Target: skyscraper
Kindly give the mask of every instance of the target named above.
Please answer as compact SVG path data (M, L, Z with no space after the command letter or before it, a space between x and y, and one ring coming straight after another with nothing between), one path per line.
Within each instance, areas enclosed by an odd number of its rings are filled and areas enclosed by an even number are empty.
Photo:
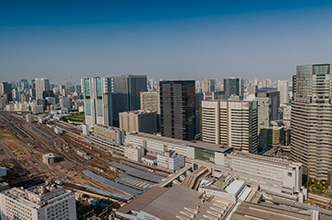
M65 86L66 94L69 94L71 92L70 89L71 88L73 84L71 80L67 80L69 81L65 81Z
M42 78L40 79L36 78L35 80L36 92L36 99L43 99L43 93L44 91L48 91L50 90L49 79Z
M214 92L215 90L215 80L213 79L204 79L202 83L203 88L202 91L205 92Z
M0 82L0 94L4 94L5 98L6 96L7 104L8 104L10 100L11 102L12 98L12 84L7 82Z
M201 133L201 140L205 142L229 146L234 147L235 150L243 151L251 153L257 153L257 148L258 144L257 135L258 130L257 123L257 101L233 101L229 100L219 101L201 101L201 121L200 125Z
M111 96L109 88L110 88L110 78L105 78L96 77L92 78L85 78L81 80L81 84L84 97L84 101L85 119L86 123L91 127L95 126L96 124L105 125L111 125L112 119L112 113Z
M303 173L308 175L309 177L316 178L319 180L327 180L331 186L332 180L332 122L332 89L331 68L331 64L318 64L316 65L305 65L297 67L296 86L291 107L291 128L292 126L291 135L292 139L291 144L291 160L300 162L304 165Z
M119 127L119 113L131 110L136 110L140 109L140 91L147 91L147 85L146 76L132 75L123 75L121 76L114 76L102 78L98 77L81 79L81 84L84 95L86 112L86 122L91 128L97 124L99 124Z
M268 92L261 92L257 93L257 97L255 99L258 103L258 127L269 127L271 121L278 120L279 118L279 113L278 111L280 103L280 98L279 91L272 91Z
M177 81L160 81L160 98L161 120L161 132L162 136L170 137L179 139L188 140L193 140L195 136L195 81L187 80L179 80Z
M283 104L289 103L289 94L288 92L289 88L288 81L286 80L278 80L278 90L280 93L280 105L284 105Z
M244 87L242 79L240 78L230 77L232 78L224 79L224 86L225 98L227 99L232 95L236 95L241 97L239 98L242 98L244 93Z
M112 102L113 109L112 122L112 126L119 127L119 113L127 111L139 110L141 106L140 105L140 92L147 92L147 75L122 75L120 76L114 76L110 77L111 82Z

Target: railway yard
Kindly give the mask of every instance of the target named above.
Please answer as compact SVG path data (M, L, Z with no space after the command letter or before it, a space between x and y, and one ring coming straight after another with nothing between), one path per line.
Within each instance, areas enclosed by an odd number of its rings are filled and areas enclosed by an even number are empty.
M60 121L52 121L45 124L38 123L38 116L31 115L31 122L26 122L24 113L19 114L0 111L0 166L7 168L7 177L2 180L7 182L10 187L22 187L27 188L41 183L45 181L52 181L62 185L62 187L84 196L110 202L110 206L97 212L100 216L106 213L112 215L116 209L124 205L129 201L155 186L164 187L172 182L196 190L201 180L210 174L209 170L203 167L193 172L190 166L185 166L174 174L158 168L131 161L123 157L124 146L117 144L111 140L99 135L92 134L88 136L82 135L79 127ZM253 190L250 201L260 201L263 197L263 203L308 210L314 207L327 216L332 216L332 199L309 194L307 200L303 203L297 203L294 196L282 196L260 191ZM93 209L81 199L77 204L78 219L86 219L87 213L96 213L95 208ZM43 154L52 153L55 157L54 163L50 165L43 163ZM55 127L62 129L62 134L55 134Z
M137 196L153 186L170 174L156 169L154 174L148 173L147 168L142 165L138 165L124 160L119 156L112 156L112 154L119 154L123 153L123 147L105 140L101 137L95 136L85 136L81 135L81 130L74 126L64 122L56 122L46 125L38 123L38 117L31 117L31 123L26 122L24 115L4 112L0 112L0 162L1 166L8 168L10 174L6 180L10 186L20 186L27 187L38 184L42 181L61 181L64 188L70 189L73 191L99 198L107 199L115 204L120 205ZM122 164L135 172L136 176L124 174L127 172L121 169L115 170L109 165L113 162L120 165ZM42 155L48 153L53 153L55 156L55 163L48 165L43 163ZM60 135L55 134L54 129L55 126L65 131ZM146 180L152 176L156 177L151 181ZM82 153L90 157L85 157L81 155Z

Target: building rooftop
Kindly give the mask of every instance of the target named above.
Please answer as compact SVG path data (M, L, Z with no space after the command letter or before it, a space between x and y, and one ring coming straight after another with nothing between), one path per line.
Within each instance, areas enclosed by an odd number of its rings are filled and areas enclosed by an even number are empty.
M293 211L289 211L282 209L251 203L246 202L242 202L238 207L234 214L231 216L231 220L244 220L261 219L278 220L282 219L285 220L304 219L302 220L309 219L307 220L312 219L310 215L304 214L297 212Z
M247 153L246 152L234 151L235 152L231 152L231 155L237 156L245 158L247 158L264 161L276 164L284 165L289 166L293 165L295 166L302 165L299 163L294 162L279 158L274 157L270 157L253 154Z
M155 187L150 189L143 194L126 205L120 208L117 212L118 216L120 213L129 214L133 211L141 211L147 213L160 219L168 220L179 219L215 219L218 214L219 218L224 211L223 207L229 207L231 203L217 198L204 196L204 193L196 191L180 185L175 185L169 188Z
M121 112L118 114L138 114L136 115L147 114L156 113L156 111L146 110L136 110L132 111Z
M138 132L131 132L126 134L128 135L126 136L131 136L129 135L145 138L153 139L157 141L173 143L174 144L182 145L186 146L186 145L191 142L188 141L167 137L160 136L146 133Z
M24 204L32 208L38 209L42 207L52 203L58 201L58 200L71 195L71 191L60 188L57 188L56 185L38 185L25 190L18 188L15 187L7 190L8 191L3 192L3 194Z
M219 152L224 153L233 151L233 147L226 146L222 145L214 144L209 143L200 141L193 141L189 143L188 142L188 146L200 148L202 148Z
M146 155L141 158L144 158L150 160L157 160L157 157L152 155Z
M56 157L55 156L53 153L47 153L42 155L45 157L52 158Z

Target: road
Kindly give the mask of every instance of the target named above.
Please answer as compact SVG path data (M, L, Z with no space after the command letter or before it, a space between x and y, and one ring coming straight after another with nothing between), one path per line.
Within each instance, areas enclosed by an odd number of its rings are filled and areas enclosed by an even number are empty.
M7 155L11 160L13 164L15 169L19 174L23 174L27 172L25 170L22 166L10 149L4 144L0 142L0 145L4 150Z

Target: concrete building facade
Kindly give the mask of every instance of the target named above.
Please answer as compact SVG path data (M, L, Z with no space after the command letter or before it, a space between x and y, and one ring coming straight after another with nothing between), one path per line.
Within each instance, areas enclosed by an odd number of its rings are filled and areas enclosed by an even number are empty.
M278 80L278 90L280 93L280 105L286 104L289 103L289 88L288 81L286 80Z
M36 186L25 190L18 188L12 188L1 193L0 195L1 219L4 220L20 219L25 220L37 220L41 219L46 220L61 219L76 220L76 210L75 197L71 191L59 188L52 186Z
M291 160L302 163L304 167L304 173L313 178L320 180L327 180L332 185L332 154L331 150L332 144L332 89L331 68L331 64L317 64L315 65L305 65L297 67L296 88L291 106L291 135L292 139L291 144Z
M120 123L120 128L125 130L127 132L141 132L148 133L152 134L157 132L157 116L156 112L151 111L139 110L135 110L137 111L123 112L119 113Z
M35 87L36 93L36 100L39 99L43 99L43 92L46 91L50 91L50 88L49 79L43 78L39 79L37 78L35 79L35 83L36 89Z
M201 140L205 142L230 146L236 150L249 152L252 153L256 153L258 145L257 135L258 131L257 122L257 113L258 107L256 101L234 101L201 101L201 108L200 124L201 132Z
M279 91L272 91L270 92L261 92L257 93L257 97L254 99L257 101L258 105L258 127L269 127L271 121L278 120L279 118L279 111L278 111L280 104L280 98Z

